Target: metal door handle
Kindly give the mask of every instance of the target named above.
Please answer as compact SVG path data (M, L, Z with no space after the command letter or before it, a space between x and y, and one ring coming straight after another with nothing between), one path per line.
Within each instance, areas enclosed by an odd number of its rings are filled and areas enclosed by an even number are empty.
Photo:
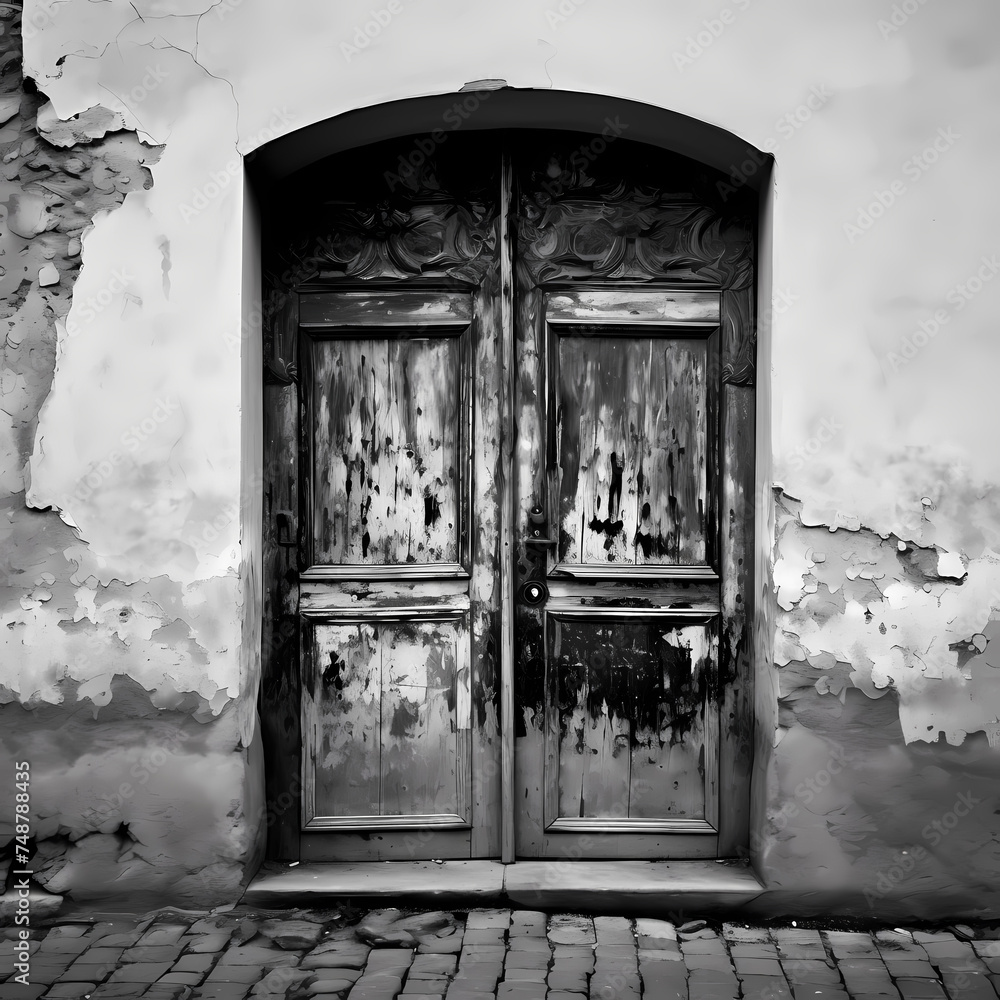
M289 510L277 510L274 515L275 519L276 533L275 542L278 546L285 547L296 547L297 541L294 537L293 516L293 512Z

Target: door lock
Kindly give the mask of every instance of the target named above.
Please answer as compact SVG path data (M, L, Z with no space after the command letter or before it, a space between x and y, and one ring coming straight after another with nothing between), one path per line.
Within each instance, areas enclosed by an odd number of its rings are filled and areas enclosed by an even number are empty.
M553 547L557 545L557 540L545 537L545 513L542 507L536 504L528 511L529 526L524 540L526 545L530 546Z
M522 586L520 592L520 599L523 604L531 606L536 606L545 602L548 596L548 589L544 583L533 581L529 581Z

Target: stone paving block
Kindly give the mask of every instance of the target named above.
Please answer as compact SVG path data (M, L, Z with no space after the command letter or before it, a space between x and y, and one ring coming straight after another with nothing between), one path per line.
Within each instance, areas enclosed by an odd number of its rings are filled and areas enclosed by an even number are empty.
M784 978L780 976L758 975L740 976L743 1000L792 1000L791 990Z
M374 977L362 976L353 986L348 994L349 1000L393 1000L401 990L402 983L399 977L381 976Z
M447 1000L494 1000L496 995L494 990L484 991L461 988L457 989L454 982L447 993Z
M335 980L346 980L352 983L356 981L363 974L361 970L346 968L325 968L318 970L309 970L313 981L317 982Z
M936 958L972 958L975 954L970 944L951 936L950 939L944 939L922 942L920 946L932 961Z
M107 964L116 965L120 960L123 953L124 949L118 948L92 947L82 954L77 960L77 964L84 961L88 964Z
M940 983L935 980L929 979L903 978L896 981L896 986L904 1000L947 1000L945 992Z
M0 996L5 1000L18 1000L19 997L24 997L28 1000L36 1000L44 995L49 987L45 984L35 984L23 985L16 982L13 987L7 986L8 987L0 986Z
M689 941L682 941L680 945L680 949L685 956L699 954L727 954L725 943L722 939L716 938L702 938Z
M318 982L305 987L307 993L311 996L319 996L346 995L349 990L354 986L353 980L339 979L337 980L327 980Z
M181 972L208 972L214 964L215 960L215 955L193 954L186 954L179 957L173 964L172 971Z
M458 954L463 944L463 934L459 932L446 936L424 937L419 939L418 949L420 953L437 954Z
M125 934L130 936L132 944L141 937L145 929L137 927L132 923L122 920L114 920L110 921L100 921L91 926L90 937L92 941L116 934Z
M118 967L114 964L105 964L97 965L76 963L61 974L59 982L91 982L100 983Z
M987 975L979 973L964 973L950 974L946 973L941 977L947 993L952 997L961 1000L995 1000L994 990Z
M827 959L827 952L824 943L817 932L811 932L816 936L808 939L804 936L800 939L789 939L779 936L775 938L779 956L784 959L823 960Z
M541 937L527 936L515 937L510 940L509 945L509 952L531 952L541 954L549 955L552 951L550 944L544 935Z
M214 954L224 949L229 942L230 934L226 931L219 931L209 933L184 936L181 940L189 953L201 953Z
M455 980L482 977L487 977L495 974L497 978L501 978L504 965L502 958L490 961L481 961L464 963L460 962L458 971Z
M219 965L258 965L266 968L270 968L294 966L299 964L299 955L275 949L251 945L243 945L228 948L222 955Z
M454 956L432 955L417 955L413 960L409 973L410 977L421 975L442 975L451 976L457 969L457 960Z
M691 1000L739 1000L740 996L739 987L713 983L698 986L697 994L689 984Z
M689 971L688 981L693 995L694 987L709 984L731 985L738 992L738 981L734 972L728 972L710 969L699 969Z
M509 982L523 982L540 983L545 981L547 973L547 968L537 969L509 968L507 966L504 971L504 981Z
M635 946L636 939L629 919L621 917L596 916L593 920L594 928L598 945L624 945Z
M714 969L722 971L732 971L732 963L727 955L714 955L696 954L685 956L684 963L689 970L702 969ZM746 962L760 961L758 960L742 960Z
M173 962L180 956L183 945L160 945L146 946L140 941L137 945L124 951L121 958L122 963L141 962Z
M660 961L683 962L683 957L679 950L669 950L665 948L645 948L640 946L638 950L638 954L640 965L643 960L650 961Z
M52 998L52 1000L78 1000L96 989L96 984L92 983L59 983L51 985L45 995L46 998Z
M839 984L841 982L840 975L836 968L829 965L826 961L799 959L797 960L786 960L780 963L786 979L793 983Z
M865 958L880 958L878 950L869 934L858 932L826 931L822 932L837 959L852 957Z
M138 944L142 946L153 946L170 945L176 943L188 930L188 924L155 923L151 925L139 939Z
M371 950L369 946L361 943L339 942L333 942L328 945L321 944L304 956L299 963L299 967L305 969L334 968L344 967L360 969L364 966Z
M748 976L763 976L784 978L782 968L777 959L759 958L741 958L734 959L737 975L741 978Z
M144 1000L188 1000L192 995L193 989L190 985L178 984L163 984L157 983L141 994Z
M412 993L422 993L433 992L444 993L447 989L451 979L447 976L430 976L423 978L416 978L408 977L403 987L403 993L400 995L408 995Z
M974 951L960 958L946 958L936 957L929 960L930 964L942 973L980 973L985 974L989 971L989 967L982 960L975 956Z
M734 958L778 958L778 951L775 944L759 942L760 943L731 943L729 949L730 955Z
M244 1000L250 989L250 984L226 983L217 983L200 986L194 993L194 997L200 1000Z
M568 991L586 994L587 990L588 977L586 973L567 971L554 971L548 972L547 983L550 990Z
M576 955L565 958L555 958L552 963L551 968L555 971L577 972L589 975L594 971L596 964L595 956Z
M276 993L283 995L291 988L298 985L312 976L308 971L288 968L270 970L251 990L252 995Z
M85 937L53 937L49 935L39 943L38 952L42 954L64 954L71 955L78 954L90 946L90 941Z
M650 918L637 918L635 922L635 931L638 936L674 941L678 940L675 925L668 921Z
M209 974L206 981L210 983L237 983L250 985L260 980L265 974L265 970L260 965L223 965L219 964Z
M506 969L547 969L550 962L550 955L532 952L512 952L507 953L505 964Z
M510 919L509 930L512 935L545 935L548 919L547 914L539 911L512 911Z
M688 981L684 968L675 963L661 962L649 962L640 964L640 971L643 984L643 992L645 996L665 1000L688 1000Z
M622 945L602 945L598 944L593 950L598 962L603 960L616 961L631 961L635 959L637 955L637 949L634 944Z
M549 940L556 944L577 945L592 944L596 942L593 920L589 917L559 914L552 917L549 923L548 936Z
M489 927L487 928L467 928L464 937L464 946L475 945L503 945L505 940L506 930L500 927Z
M94 992L91 996L90 1000L135 1000L137 993L137 986L133 983L118 983L114 984L108 984L98 985Z
M907 977L916 978L937 978L937 972L927 959L922 961L918 960L896 959L885 957L885 966L893 978Z
M369 953L365 969L370 972L383 969L401 969L408 968L413 960L413 949L374 949Z
M467 930L480 929L494 929L498 928L506 931L511 922L511 911L507 909L487 909L469 911L465 925Z
M520 982L512 982L508 983L499 983L496 996L499 1000L546 1000L546 989L544 984Z
M161 977L157 982L161 984L181 984L193 986L200 985L205 977L203 973L183 972L172 971L167 973Z
M503 961L506 954L506 948L502 945L487 945L477 944L471 945L465 944L462 949L459 960L460 965L471 962Z
M139 962L122 966L109 977L109 983L117 983L122 982L151 984L170 970L170 962L152 963Z

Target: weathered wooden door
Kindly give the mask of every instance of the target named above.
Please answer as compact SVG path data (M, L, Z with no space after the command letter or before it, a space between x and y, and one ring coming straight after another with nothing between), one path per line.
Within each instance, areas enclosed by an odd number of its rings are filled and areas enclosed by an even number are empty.
M498 155L490 140L441 147L423 136L344 155L303 180L265 239L281 249L285 289L272 276L274 381L267 435L275 469L268 507L270 639L287 620L289 640L272 653L270 729L284 752L271 771L271 799L296 784L301 791L272 849L277 855L319 860L408 860L498 856L500 784L497 519L499 294ZM331 175L351 180L325 198ZM476 172L461 169L464 155L478 158Z
M720 776L720 743L727 739L732 758L735 714L721 734L720 640L746 582L742 533L752 481L752 426L733 402L735 348L750 334L750 228L724 224L718 201L702 201L681 161L614 147L599 137L580 144L574 137L525 154L516 168L520 212L517 221L517 525L520 580L516 593L517 855L604 858L715 857L720 849L720 779L732 793L732 771ZM724 673L734 680L734 649L728 649ZM725 550L719 520L726 499ZM732 510L742 522L733 535Z
M265 240L283 251L271 284L268 497L265 534L268 568L264 724L270 748L269 793L272 802L297 782L300 802L271 839L273 856L332 860L504 857L711 857L731 852L745 826L748 668L749 524L753 460L752 229L742 209L719 202L710 176L683 159L620 138L527 133L401 140L340 157L304 178ZM324 203L315 192L334 173L351 185Z

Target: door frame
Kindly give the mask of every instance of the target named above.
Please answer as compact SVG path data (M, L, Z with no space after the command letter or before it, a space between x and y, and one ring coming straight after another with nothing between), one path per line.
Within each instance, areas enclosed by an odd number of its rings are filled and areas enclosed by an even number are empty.
M260 388L265 370L281 360L260 356L260 332L265 318L281 323L283 316L266 315L260 289L260 207L291 173L337 152L439 127L444 114L459 103L476 108L462 126L469 129L529 128L599 132L608 116L626 116L628 138L679 153L728 173L733 170L759 198L756 290L758 302L770 302L770 223L769 214L773 158L722 128L652 105L598 95L571 92L476 88L472 85L459 92L404 100L348 111L272 141L247 157L245 179L243 337L244 441L260 442L261 413ZM724 587L720 682L723 687L721 718L731 720L721 745L719 856L754 856L756 840L750 833L763 819L764 803L750 788L754 750L763 746L755 729L754 669L764 669L771 638L764 627L770 616L765 596L770 567L761 527L768 525L769 501L768 392L755 393L756 370L769 371L769 309L759 322L724 292L723 364L726 372L720 404L724 429L735 420L756 447L733 453L734 461L723 465L721 501L722 564L732 585ZM266 856L274 860L298 860L298 818L302 788L288 754L294 741L296 762L301 736L273 714L272 705L284 686L279 662L285 637L280 624L261 640L260 605L251 600L246 607L245 642L250 644L250 675L258 673L266 803L261 818L267 833ZM513 581L509 572L501 590L502 641L501 702L501 861L514 862L513 761ZM511 444L513 440L513 275L502 272L502 357L505 490L501 511L501 545L512 544L514 527L510 498ZM260 493L269 473L265 458L244 461L244 526L260 525ZM252 589L268 586L262 540L245 535L244 577ZM503 215L500 236L510 250L510 219ZM501 252L501 267L510 267L511 254ZM297 828L290 836L288 817Z

